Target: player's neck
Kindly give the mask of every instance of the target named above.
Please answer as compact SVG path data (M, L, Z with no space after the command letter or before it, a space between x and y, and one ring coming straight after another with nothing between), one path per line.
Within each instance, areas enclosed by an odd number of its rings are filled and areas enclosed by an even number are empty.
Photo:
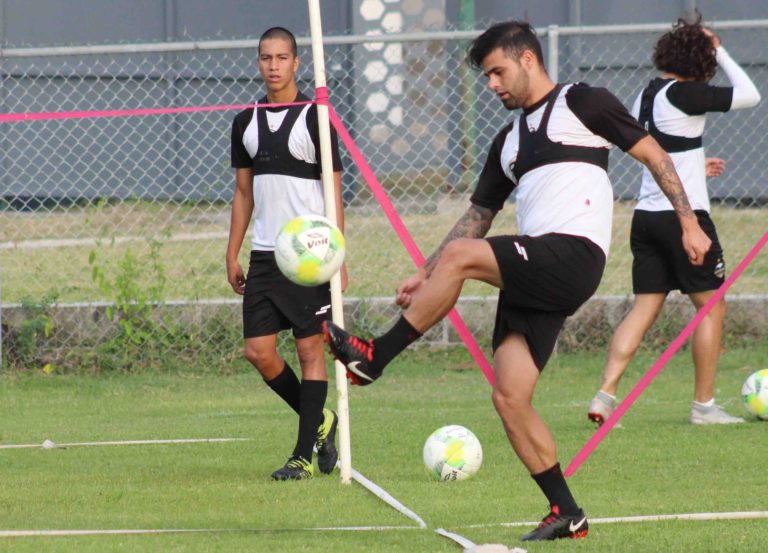
M527 98L522 107L525 109L536 104L546 97L554 88L556 85L549 77L546 73L542 73L542 75L535 79L531 79L531 84L530 91Z
M269 103L290 103L294 101L298 93L298 88L294 80L280 90L267 90L267 98Z
M661 77L663 79L672 79L683 82L688 81L692 81L693 79L694 78L687 77L683 77L679 75L673 73L667 72L662 72Z

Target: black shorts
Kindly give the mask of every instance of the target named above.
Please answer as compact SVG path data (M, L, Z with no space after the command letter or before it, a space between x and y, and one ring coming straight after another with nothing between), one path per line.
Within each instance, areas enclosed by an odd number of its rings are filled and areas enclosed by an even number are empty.
M676 213L672 211L653 211L635 210L632 222L630 243L633 256L632 276L634 293L666 293L673 290L679 290L685 294L714 290L724 283L725 275L725 266L722 247L719 242L714 223L706 211L698 210L695 213L702 229L713 242L701 266L691 264L683 247L681 238L682 232Z
M328 284L312 287L301 286L290 281L280 272L275 260L274 252L252 250L243 301L243 319L244 339L275 334L282 330L291 329L295 338L305 338L322 332L321 322L330 316L330 289Z
M524 335L537 368L542 371L551 355L560 331L567 316L571 315L594 294L602 276L606 260L605 254L597 245L585 238L561 234L548 234L540 236L500 236L487 238L498 263L504 288L499 295L493 339L494 352L511 332L518 332Z

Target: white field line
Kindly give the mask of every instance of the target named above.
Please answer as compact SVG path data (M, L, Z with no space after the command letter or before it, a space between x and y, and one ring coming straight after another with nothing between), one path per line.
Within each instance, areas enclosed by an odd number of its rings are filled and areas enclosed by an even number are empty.
M741 512L688 513L678 514L654 515L647 515L620 517L592 518L587 519L590 524L653 522L672 520L693 520L700 521L757 519L768 518L768 511L743 511ZM515 522L462 525L461 528L483 528L500 526L507 527L516 527L538 525L540 521L533 522Z
M453 541L463 548L465 553L469 553L477 551L494 551L498 553L502 551L506 553L528 553L527 550L516 547L510 549L501 544L476 544L470 540L458 534L447 531L441 527L435 530L436 533Z
M722 520L732 520L753 519L768 518L768 511L746 511L742 512L699 513L659 515L648 515L624 517L615 517L599 518L588 521L591 523L603 524L608 523L652 522L670 520L694 520L699 521Z
M411 525L383 525L377 526L361 526L339 527L328 527L306 528L301 528L300 531L375 531L398 530L420 530L420 527ZM261 531L275 531L272 529L264 529ZM291 529L282 529L282 531L288 531Z
M0 538L35 537L70 536L99 535L116 535L139 534L192 533L215 532L225 532L236 531L229 529L91 529L65 530L6 530L0 531Z
M71 247L93 246L98 244L99 240L103 243L114 243L118 244L136 241L145 240L147 237L129 236L109 238L81 238L59 239L45 239L13 241L4 242L0 243L0 250L7 249L16 249L33 250L37 249ZM191 233L181 233L162 238L163 241L187 241L221 239L227 238L228 234L224 232L217 232Z
M57 443L47 440L40 444L10 444L0 445L0 449L28 449L32 448L45 449L60 449L72 447L84 447L114 445L147 445L170 444L207 443L235 442L240 441L249 441L253 438L200 438L198 439L169 439L147 440L104 441L96 442Z
M0 445L0 449L60 449L72 447L106 446L111 445L121 446L126 445L147 445L170 444L201 443L214 443L244 441L248 441L252 438L202 438L198 439L173 439L109 441L65 443L58 444L48 439L44 440L41 444L12 444ZM390 494L357 471L353 469L353 479L386 503L418 524L420 528L426 528L426 524L421 517L398 501Z
M189 533L260 532L289 531L323 532L332 531L379 531L402 530L419 530L423 528L411 525L405 526L389 525L391 526L360 526L305 528L264 528L258 529L226 528L196 529L192 528L180 529L103 529L39 530L0 530L0 538L13 537L35 537L95 535L143 534ZM613 523L652 522L668 520L731 520L768 518L768 511L746 511L744 512L696 513L597 518L589 520L590 524ZM539 522L510 522L485 524L465 525L461 528L482 528L503 526L510 527L535 525ZM473 543L469 540L441 528L436 530L438 534L452 539L461 545Z
M418 523L419 528L427 528L426 524L421 517L398 501L390 494L357 471L352 469L352 478L380 499L402 514Z
M170 529L84 529L32 530L0 530L0 538L35 537L50 537L96 535L160 534L181 533L231 533L238 532L245 533L303 531L309 532L346 531L376 531L399 530L418 530L417 526L409 525L407 526L361 526L339 527L304 528L224 528L196 529L192 528Z
M353 479L379 498L405 516L417 522L418 526L371 526L269 529L106 529L80 530L0 530L0 538L10 537L61 536L94 535L186 533L221 532L250 532L284 530L289 531L375 531L421 529L426 529L427 525L421 517L398 501L390 494L357 471L353 469ZM735 520L768 518L768 511L746 511L742 512L694 513L597 518L589 519L590 524L652 522L671 520ZM0 445L0 449L40 448L49 449L72 447L116 445L142 445L231 442L250 441L251 438L201 438L195 439L128 440L120 441L82 442L57 444L47 439L41 444L12 444ZM438 528L434 532L452 540L465 549L476 545L461 535ZM516 522L463 525L459 528L515 527L537 525L537 522Z
M457 543L461 548L468 549L474 547L476 544L470 540L456 533L446 531L442 527L435 530L437 534L447 538Z
M252 438L204 438L202 439L182 439L136 440L65 443L58 444L48 439L44 440L41 444L12 444L0 445L0 449L20 449L24 448L51 449L88 446L180 444L191 443L214 443L244 441L248 441ZM427 525L420 516L405 506L382 488L368 479L358 471L353 469L352 473L353 479L383 501L399 512L417 523L419 527L409 526L375 526L353 527L310 528L305 530L379 530L409 528L425 529ZM16 537L38 535L74 535L100 533L159 533L182 532L215 532L236 531L231 529L181 529L177 530L82 530L4 531L0 531L0 537Z
M417 522L419 529L427 529L427 525L421 517L413 511L405 506L382 488L365 477L355 469L352 469L352 479L357 482L367 489L377 497L405 516ZM452 540L464 549L476 546L473 542L456 533L449 532L439 527L435 532L440 535Z

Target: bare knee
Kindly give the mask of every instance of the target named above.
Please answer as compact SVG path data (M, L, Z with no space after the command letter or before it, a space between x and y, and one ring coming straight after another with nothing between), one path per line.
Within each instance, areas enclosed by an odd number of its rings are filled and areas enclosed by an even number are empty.
M610 346L609 357L615 359L629 359L634 356L640 345L642 339L645 334L646 330L642 330L628 336L627 333L617 332L614 335L611 341Z
M492 393L492 401L498 413L502 416L513 416L517 413L521 413L530 407L530 402L525 398L517 394L505 391L495 387Z
M262 376L268 380L278 376L284 365L284 362L276 350L256 347L250 344L246 343L244 350L244 357L259 371Z
M307 339L297 340L296 345L296 350L299 363L303 366L310 364L317 363L319 359L324 361L324 354L322 338L318 336L317 339Z
M650 297L638 296L632 308L617 328L611 341L610 355L626 357L633 356L645 335L657 319L664 305L664 296L656 296Z
M634 318L639 319L640 324L647 328L651 326L656 320L662 311L664 304L664 300L658 301L639 301L637 299L630 313Z
M725 317L726 309L726 301L724 297L715 303L710 311L707 315L710 319L721 321ZM712 297L712 293L697 293L691 294L689 296L697 311L702 309L709 301Z
M440 255L438 263L448 268L452 271L460 271L466 268L470 257L467 253L467 249L473 240L468 239L454 239L447 244Z
M310 380L323 380L327 379L327 373L325 364L324 349L324 345L321 335L317 335L308 338L296 339L296 350L303 377Z

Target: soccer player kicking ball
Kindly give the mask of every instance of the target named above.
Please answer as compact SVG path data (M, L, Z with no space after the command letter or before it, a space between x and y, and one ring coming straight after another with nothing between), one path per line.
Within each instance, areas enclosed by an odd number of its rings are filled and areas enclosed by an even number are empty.
M619 382L646 333L660 314L668 293L676 289L687 295L698 311L706 304L725 279L725 263L715 226L709 215L710 205L705 176L722 174L722 160L706 159L702 143L706 113L752 107L760 101L760 95L751 80L720 44L719 38L701 25L700 18L695 24L681 20L657 41L653 58L655 66L661 73L637 96L632 112L670 155L700 224L712 241L712 247L701 266L690 265L683 247L668 238L678 232L678 225L673 208L647 170L643 171L640 195L633 217L630 242L634 259L632 272L634 303L630 311L615 331L606 360L601 387L589 405L588 418L601 425L614 411ZM689 418L689 423L701 425L742 423L742 418L729 415L714 399L715 384L725 310L725 300L721 299L693 333L691 350L694 364L694 396ZM719 64L733 86L719 87L708 85Z
M546 73L540 44L530 24L514 21L494 25L472 42L468 57L471 65L483 71L489 86L508 110L522 108L522 117L503 128L492 143L469 207L424 266L397 288L396 302L406 310L390 331L370 341L351 335L329 322L324 323L326 339L334 356L346 366L353 384L368 385L380 377L387 363L446 315L456 302L465 279L478 279L500 289L493 340L495 379L492 399L513 448L547 498L551 510L537 528L522 537L523 541L586 537L588 530L587 518L574 499L561 472L553 436L532 405L534 389L566 317L575 312L596 290L603 272L610 240L613 198L607 171L609 149L613 143L647 165L673 204L681 224L683 246L694 263L701 263L710 243L694 216L669 157L609 91L584 84L555 84ZM516 190L519 235L484 238L512 190Z
M232 206L229 241L226 254L228 280L235 293L243 295L244 355L259 372L269 387L299 415L298 436L294 450L285 465L272 473L274 480L301 480L313 476L312 454L314 445L318 447L318 469L329 474L335 467L338 455L334 441L338 418L336 413L324 407L328 389L321 324L331 306L329 286L305 287L292 283L278 269L274 254L275 239L283 225L298 215L324 215L324 197L320 178L318 117L315 104L290 106L249 108L237 114L233 122L231 148L232 166L236 168L236 183ZM310 99L298 90L295 78L299 63L295 38L287 29L276 27L266 31L259 40L258 67L268 92L259 104L306 102ZM302 376L301 382L276 349L278 332L292 329ZM340 168L337 137L332 133L332 144L336 207L339 228L343 229ZM254 220L249 270L246 277L237 259L252 215ZM346 285L346 272L342 266L342 287Z

